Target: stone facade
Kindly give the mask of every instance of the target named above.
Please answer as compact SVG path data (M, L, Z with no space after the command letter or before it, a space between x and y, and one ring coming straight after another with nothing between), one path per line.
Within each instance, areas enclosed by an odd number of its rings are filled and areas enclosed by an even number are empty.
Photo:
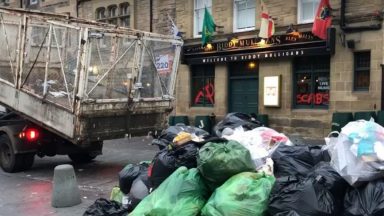
M25 8L43 11L45 12L58 13L67 14L71 16L77 16L76 4L77 0L52 0L48 1L36 0L33 1L29 0L23 0L24 4L23 7Z
M268 60L262 60L258 61L259 69L259 114L268 114L271 127L288 134L296 133L308 137L321 138L328 135L331 127L332 113L337 112L376 111L381 109L382 71L380 64L383 64L383 29L370 31L360 31L353 33L345 33L339 28L340 16L340 0L331 2L334 16L333 25L336 29L336 43L335 54L330 57L330 100L328 109L293 109L293 91L293 66L292 59ZM179 69L179 76L177 84L177 107L174 114L190 116L192 121L195 115L207 115L214 113L219 121L227 113L228 101L228 70L225 64L221 63L215 65L215 105L211 107L191 107L190 78L190 67L182 64ZM276 34L284 34L290 23L300 31L310 31L312 24L298 24L297 17L297 0L265 0L270 15L275 18ZM218 41L233 35L244 37L257 34L261 22L256 18L256 30L244 33L233 33L233 0L212 0L212 15L217 25L224 26L221 33L216 33L214 40ZM345 14L347 25L351 26L370 25L370 23L380 23L383 21L366 21L376 13L381 14L384 5L382 1L368 1L363 4L357 0L347 1ZM354 67L353 57L355 51L363 51L370 50L371 54L370 80L369 91L353 91ZM193 38L193 1L181 0L176 2L176 22L181 31L184 32L185 45L201 43L199 38ZM277 108L262 107L263 95L263 78L268 75L282 75L282 85L281 106ZM348 48L344 42L348 40L355 40L355 49ZM260 13L260 1L256 0L256 17Z
M21 7L21 3L23 3L19 1L21 0L3 0L1 1L0 2L0 6L4 7L2 6L8 7L19 8Z
M79 5L78 9L79 13L78 17L93 20L97 19L97 9L102 8L103 8L107 11L105 11L105 16L108 17L108 7L113 6L113 5L117 6L117 17L120 16L119 6L124 3L127 3L129 6L129 10L130 18L129 27L134 28L135 26L135 11L137 11L135 7L135 1L133 0L112 0L108 1L98 0L94 0L90 1L82 1ZM122 25L119 20L117 25Z
M301 109L293 108L293 59L289 58L257 61L258 71L259 89L258 93L259 103L258 114L268 114L271 127L288 134L298 133L304 136L319 138L326 136L330 131L333 112L377 111L383 109L382 104L383 99L382 90L383 83L381 66L384 62L384 29L364 31L343 31L340 26L341 4L342 0L331 0L333 20L332 27L336 28L336 39L335 54L330 56L330 94L329 105L327 109ZM168 15L172 18L182 33L186 45L200 44L201 38L194 38L193 32L194 24L194 0L116 0L106 1L98 0L84 1L64 0L40 1L37 6L31 6L26 3L26 7L61 13L62 12L88 19L96 19L96 9L113 4L118 5L123 2L129 2L131 9L130 27L142 30L166 34L170 34L170 23ZM186 64L180 64L176 87L176 108L172 114L177 115L188 115L193 123L194 116L215 114L219 121L228 111L229 71L227 63L215 63L215 103L213 107L192 107L191 90L191 66ZM255 30L247 32L234 33L233 22L234 7L233 0L212 0L212 15L217 25L222 27L215 33L214 41L222 41L234 36L241 38L253 37L258 34L260 24L261 0L256 0ZM311 31L312 23L298 24L298 0L264 0L270 16L275 20L275 35L284 34L289 25L293 24L294 28L301 32ZM346 27L367 26L382 24L382 20L376 18L382 16L384 5L382 0L363 1L359 0L347 0L345 11L345 23ZM368 91L353 91L354 73L354 51L371 51L370 66L370 83ZM282 81L281 106L276 108L262 106L264 76L281 75ZM8 4L17 8L19 1L10 0ZM353 49L348 48L346 41L355 41Z

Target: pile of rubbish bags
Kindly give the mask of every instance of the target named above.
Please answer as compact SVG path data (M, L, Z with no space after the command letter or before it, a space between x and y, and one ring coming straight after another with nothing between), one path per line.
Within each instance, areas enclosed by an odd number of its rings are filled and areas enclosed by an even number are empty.
M369 215L380 216L384 215L384 181L382 177L384 166L384 128L372 121L358 121L347 124L337 137L327 137L322 146L294 145L287 136L270 128L264 127L251 116L240 113L231 113L215 126L213 135L196 127L180 125L168 127L151 144L159 146L159 151L151 161L128 165L119 172L119 187L113 187L109 203L101 199L91 206L84 215L95 215L87 212L105 212L99 215L124 215L135 216L150 215L163 216L167 215L206 216L246 216L250 215L261 216L306 216ZM97 208L106 209L96 211ZM104 203L105 207L99 204Z

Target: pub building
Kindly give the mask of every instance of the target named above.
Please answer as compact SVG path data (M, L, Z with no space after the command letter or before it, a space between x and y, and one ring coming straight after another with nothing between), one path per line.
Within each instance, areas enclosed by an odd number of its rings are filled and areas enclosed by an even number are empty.
M196 116L216 116L216 123L224 118L227 113L234 112L252 113L268 116L268 126L287 135L300 135L306 138L321 139L327 136L331 131L333 113L345 112L378 111L382 109L382 69L380 65L383 63L383 36L381 27L376 29L362 28L350 31L337 19L327 31L327 39L323 40L314 35L311 31L311 23L304 25L296 25L294 30L287 33L288 25L280 25L274 35L267 39L258 38L258 29L244 33L226 31L222 34L216 32L211 43L203 47L200 39L187 32L184 38L184 43L176 86L176 109L170 114L178 116L188 116L191 125L200 125L199 121L194 123ZM371 19L378 23L383 20Z
M241 112L251 114L268 114L271 127L281 127L280 120L275 120L274 115L279 115L284 118L284 110L294 108L285 102L290 96L287 92L289 88L293 87L291 91L293 92L292 101L295 108L316 108L327 110L329 105L330 77L330 58L334 54L335 38L335 29L331 28L328 32L329 36L327 40L321 40L310 32L296 32L280 35L275 35L267 39L255 37L242 39L232 38L230 40L214 42L205 47L198 45L184 45L182 64L186 64L191 72L191 105L190 110L205 110L206 114L212 113L216 116L221 116L231 112ZM268 86L264 83L270 78L272 78ZM295 72L292 77L290 67Z

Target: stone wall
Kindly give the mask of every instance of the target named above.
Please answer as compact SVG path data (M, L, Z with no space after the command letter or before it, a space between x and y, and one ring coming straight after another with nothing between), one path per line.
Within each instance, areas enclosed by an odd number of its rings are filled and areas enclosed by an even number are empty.
M344 34L346 39L342 41L343 31L339 29L340 0L331 1L334 18L334 26L336 30L336 53L330 59L330 101L329 108L325 110L311 109L292 109L292 59L268 60L259 61L259 113L268 114L271 127L288 134L293 134L297 133L305 137L320 138L327 136L330 131L332 114L336 112L348 111L349 112L375 110L380 110L382 81L382 76L380 64L384 63L383 58L384 49L383 38L383 29L376 31L368 31ZM215 67L215 107L199 108L191 107L190 90L190 73L188 65L180 65L177 86L176 114L193 116L198 115L208 115L214 111L219 120L226 114L228 101L228 73L226 65L218 63ZM300 31L307 31L311 29L312 24L297 25L297 0L264 0L267 6L271 16L275 18L276 28L276 34L283 34L289 25L293 24ZM364 50L371 50L370 91L353 91L354 64L353 59L353 52ZM184 39L187 44L200 44L200 38L193 38L193 1L181 0L176 2L176 22L181 31L185 32ZM213 4L212 14L217 25L224 25L223 33L216 33L216 40L232 34L233 28L233 0L212 0ZM348 25L362 25L366 23L353 23L359 21L355 16L363 17L371 15L375 11L381 11L384 6L384 1L366 1L350 0L346 8L346 20ZM262 106L263 96L263 78L268 75L279 75L282 74L282 95L280 108L269 108ZM256 35L261 22L256 16L256 30L243 34L236 34L240 36ZM352 49L345 46L345 41L354 39L356 48ZM260 14L260 0L256 0L256 14Z
M107 11L107 7L111 5L115 5L119 6L122 3L128 2L130 6L130 25L133 29L136 25L135 20L135 15L137 10L136 9L135 0L111 0L107 1L101 0L94 0L90 1L86 1L82 2L79 6L79 17L87 19L94 20L96 19L96 10L101 7L105 7Z
M381 109L381 102L382 74L380 64L384 63L384 46L383 41L384 29L344 34L339 28L340 14L340 0L332 0L331 4L334 17L333 25L336 29L336 53L330 59L330 102L328 110L292 109L292 59L266 60L259 61L259 113L269 115L270 126L288 134L298 133L304 136L321 138L329 134L332 114L336 112L348 111L349 112L375 110ZM128 1L132 5L131 18L131 27L149 32L152 24L152 31L157 33L170 34L170 22L168 18L168 13L172 17L179 30L184 33L183 37L186 44L199 44L201 39L193 37L194 13L194 0L165 0L161 1L153 0L152 22L150 18L150 0L113 0L109 1L97 0L81 2L79 9L79 16L88 19L95 19L95 12L97 8ZM218 121L227 113L228 99L228 69L226 64L215 64L215 107L191 107L190 82L190 69L188 65L180 64L176 85L176 108L173 114L190 116L216 114ZM240 37L252 37L257 35L260 24L260 0L256 0L256 30L242 33L233 33L233 0L212 0L212 15L217 25L224 26L215 36L215 40L224 40L233 35ZM275 20L276 34L283 34L291 23L300 31L309 31L313 24L297 24L297 0L264 0L270 14ZM384 9L384 4L383 0L348 0L346 7L346 25L351 26L378 24L377 19L371 19ZM371 50L371 57L370 86L369 91L353 91L353 79L354 71L353 52L364 50ZM282 75L282 92L280 108L270 108L262 106L263 96L263 78L268 75ZM53 0L40 4L51 11L53 7L55 12L69 12L72 16L76 10L76 0ZM355 40L355 48L351 49L345 46L345 40ZM9 4L18 5L18 1L11 0ZM63 8L63 2L68 2L67 6Z
M134 26L132 26L136 29L146 31L150 31L150 9L149 11L150 5L150 0L135 0L135 5L134 10L137 17L135 19Z

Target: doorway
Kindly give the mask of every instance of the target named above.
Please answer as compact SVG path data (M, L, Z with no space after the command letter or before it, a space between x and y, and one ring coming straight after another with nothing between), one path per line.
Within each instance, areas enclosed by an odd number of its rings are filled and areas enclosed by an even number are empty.
M229 90L228 94L229 98L228 103L228 112L240 112L249 114L253 113L258 114L258 95L259 91L258 72L258 66L257 62L238 62L240 63L229 64Z

